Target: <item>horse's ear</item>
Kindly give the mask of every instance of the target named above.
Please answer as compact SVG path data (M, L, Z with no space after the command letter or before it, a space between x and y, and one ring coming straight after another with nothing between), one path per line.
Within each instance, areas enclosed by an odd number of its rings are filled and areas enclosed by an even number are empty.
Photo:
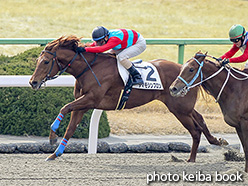
M207 56L208 52L208 51L204 54Z
M201 51L201 50L195 54L195 58L199 57L197 58L204 57L205 58L207 54L207 51L204 55Z

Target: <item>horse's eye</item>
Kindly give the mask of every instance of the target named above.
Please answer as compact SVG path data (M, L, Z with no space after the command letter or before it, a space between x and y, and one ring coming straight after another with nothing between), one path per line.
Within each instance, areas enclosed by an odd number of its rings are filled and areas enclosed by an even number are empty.
M194 70L194 68L190 68L190 70L188 71L193 72Z
M44 63L47 64L49 64L49 61L45 61Z

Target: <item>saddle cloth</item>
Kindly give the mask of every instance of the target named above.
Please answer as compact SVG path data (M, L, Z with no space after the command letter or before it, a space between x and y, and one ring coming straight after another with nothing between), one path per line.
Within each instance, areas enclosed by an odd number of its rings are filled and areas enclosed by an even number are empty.
M153 64L146 62L141 61L143 60L135 60L137 61L133 61L133 63L135 67L139 72L144 82L144 84L140 85L135 85L132 87L138 89L157 90L164 90L159 74L156 68ZM124 83L125 86L128 80L129 76L129 75L128 71L118 62L117 61L118 70L121 77Z

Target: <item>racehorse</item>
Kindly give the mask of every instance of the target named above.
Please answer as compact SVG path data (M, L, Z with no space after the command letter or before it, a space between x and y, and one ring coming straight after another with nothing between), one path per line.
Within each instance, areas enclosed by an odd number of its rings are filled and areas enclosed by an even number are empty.
M245 76L244 72L248 70L241 72L231 67L221 67L219 63L213 62L204 58L208 57L214 57L198 52L196 55L185 63L178 77L172 84L170 87L171 96L180 97L190 93L190 88L201 84L204 89L210 94L214 97L219 104L226 123L235 128L243 147L245 154L245 171L248 172L248 89L246 89L247 85L248 85L247 74ZM237 79L241 79L244 81L238 81Z
M36 68L29 82L33 89L39 89L45 81L58 77L57 73L60 71L59 75L65 71L74 76L76 79L74 90L75 100L65 105L60 111L63 116L71 112L70 122L64 135L64 142L67 142L72 136L85 113L90 109L115 110L119 97L120 93L124 86L117 69L117 61L114 55L107 53L101 53L97 54L84 52L80 55L76 52L76 48L83 45L79 37L73 36L64 36L47 44L37 59L37 63ZM177 99L171 96L169 92L169 86L180 72L181 65L161 59L157 59L149 62L156 66L161 78L164 90L147 90L133 89L124 109L129 109L143 105L154 100L161 100L190 133L193 139L193 143L189 160L189 162L195 162L197 151L199 144L202 131L211 144L221 145L221 142L211 135L205 123L203 118L194 108L196 102L198 87L193 90L184 98ZM51 144L55 144L57 136L54 130L51 130L49 138ZM58 155L54 152L46 160L54 160Z

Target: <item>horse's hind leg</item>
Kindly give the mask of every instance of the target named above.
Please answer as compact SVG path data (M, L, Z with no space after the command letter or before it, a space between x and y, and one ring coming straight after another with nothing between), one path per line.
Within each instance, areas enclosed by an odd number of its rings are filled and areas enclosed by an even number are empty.
M177 113L173 113L177 118L189 132L191 134L193 142L191 150L190 159L189 157L188 162L195 162L197 151L200 141L201 135L201 131L196 128L193 118L191 115L186 115Z
M208 129L206 124L201 114L200 114L195 110L193 110L193 117L196 121L197 125L199 125L200 128L210 144L219 145L219 146L222 145L226 145L226 143L228 144L227 142L222 139L220 140L222 141L216 140L218 139L210 134L209 129Z
M67 143L74 133L76 129L78 124L80 123L85 112L85 110L81 110L83 111L75 111L71 112L71 117L70 122L68 126L65 134L63 139L58 147L54 153L49 156L46 160L46 161L53 160L57 157L62 155L63 152L66 144ZM65 142L66 139L66 143Z

